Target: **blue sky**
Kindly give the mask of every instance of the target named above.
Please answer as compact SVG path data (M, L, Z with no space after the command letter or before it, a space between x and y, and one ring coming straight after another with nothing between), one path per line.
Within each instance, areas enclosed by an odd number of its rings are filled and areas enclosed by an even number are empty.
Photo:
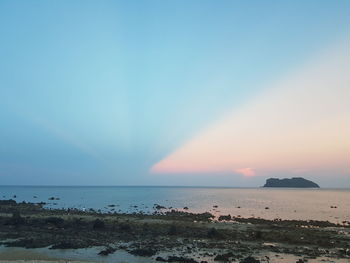
M153 185L214 185L251 186L260 184L264 178L243 178L239 175L205 174L196 177L190 174L170 175L154 175L150 173L150 168L227 112L240 107L263 92L267 85L305 64L311 58L350 34L350 1L342 1L6 1L2 0L0 6L0 184L54 184ZM326 185L332 185L332 180L322 179Z

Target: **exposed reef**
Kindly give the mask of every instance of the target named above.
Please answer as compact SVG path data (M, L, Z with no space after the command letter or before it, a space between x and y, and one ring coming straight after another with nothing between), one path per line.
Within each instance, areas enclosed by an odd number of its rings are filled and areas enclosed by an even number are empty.
M263 256L269 253L282 253L295 255L304 259L321 257L350 259L350 252L348 248L350 241L350 221L337 224L326 221L270 220L258 218L243 218L233 215L224 215L217 219L210 213L197 214L174 210L150 215L140 214L102 213L91 210L85 212L73 209L46 209L40 204L24 203L8 200L0 202L0 244L9 247L40 248L47 247L53 249L74 249L98 246L102 247L98 254L102 256L108 256L119 250L126 251L132 255L148 258L153 261L168 262L183 262L196 263L210 261L228 262L234 259L238 262L263 262Z

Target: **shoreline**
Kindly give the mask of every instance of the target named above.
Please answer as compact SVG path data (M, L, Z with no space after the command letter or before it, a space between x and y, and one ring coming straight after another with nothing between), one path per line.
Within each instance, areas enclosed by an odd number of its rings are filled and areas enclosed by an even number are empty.
M47 253L58 254L62 251L71 251L82 249L92 250L91 257L97 260L110 258L121 253L122 256L131 255L131 261L140 262L143 258L149 262L186 262L190 263L201 262L275 262L271 255L293 256L306 263L321 257L337 262L350 259L350 252L348 248L350 241L350 222L346 221L342 224L337 224L326 221L278 220L270 220L258 218L244 218L230 215L222 216L216 219L208 212L198 214L175 210L150 214L100 213L92 210L88 211L82 211L74 209L45 209L42 204L28 203L18 203L12 200L0 200L0 244L4 247L0 251L0 257L7 247L33 249L44 249Z

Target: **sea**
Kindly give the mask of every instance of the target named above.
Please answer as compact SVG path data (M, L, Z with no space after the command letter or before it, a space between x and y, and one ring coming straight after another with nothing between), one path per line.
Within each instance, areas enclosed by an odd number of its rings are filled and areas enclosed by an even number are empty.
M319 220L340 223L350 220L350 189L307 189L285 188L240 188L218 187L173 187L151 186L0 186L0 199L13 199L19 202L45 202L48 209L66 208L73 208L85 211L92 209L110 213L145 213L164 212L172 210L186 211L195 213L210 212L216 216L230 214L231 216L250 217L269 219L310 220ZM156 205L166 207L159 210Z

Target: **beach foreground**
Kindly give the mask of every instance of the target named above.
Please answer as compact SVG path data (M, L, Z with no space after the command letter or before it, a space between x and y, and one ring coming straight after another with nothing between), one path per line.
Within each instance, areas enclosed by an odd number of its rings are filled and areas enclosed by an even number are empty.
M2 263L17 260L43 260L40 262L70 260L109 262L185 262L189 263L202 262L241 262L246 263L255 262L349 262L350 258L349 246L350 242L350 225L348 221L338 224L325 221L274 220L225 216L215 217L209 213L203 213L197 214L174 210L163 212L161 206L156 207L158 212L151 215L140 214L100 213L92 210L86 211L57 209L53 210L45 209L42 204L26 203L18 203L12 200L1 200L0 205L0 236L1 242L0 259Z

